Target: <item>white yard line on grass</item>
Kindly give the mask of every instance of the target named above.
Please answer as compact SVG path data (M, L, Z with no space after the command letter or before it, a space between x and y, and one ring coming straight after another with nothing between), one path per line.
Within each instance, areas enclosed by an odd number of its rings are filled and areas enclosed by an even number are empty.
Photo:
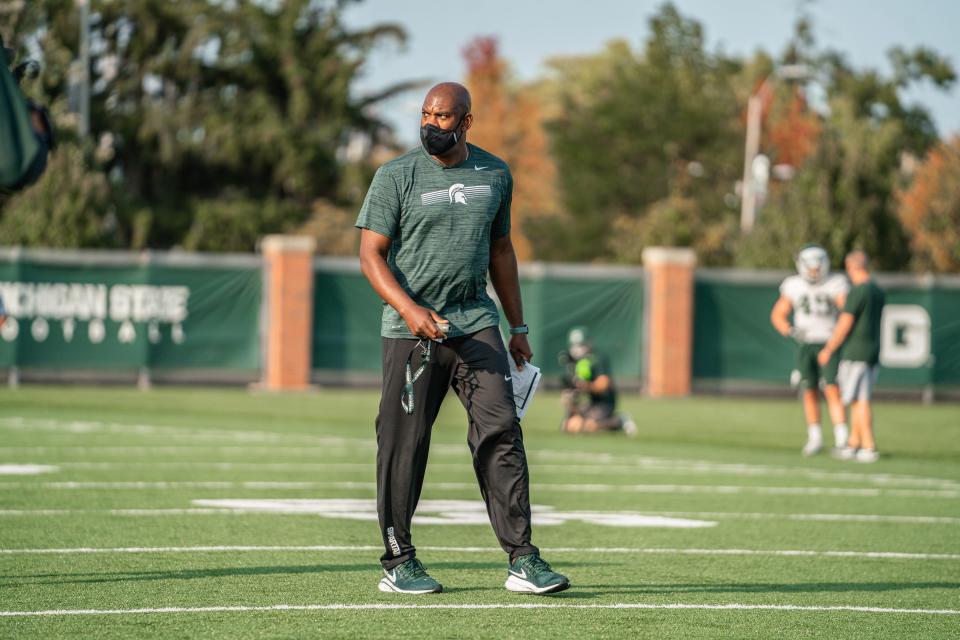
M836 472L813 469L807 467L738 463L731 463L679 458L666 458L635 456L630 454L592 453L577 451L564 451L545 449L537 449L527 454L533 465L542 464L546 461L567 461L562 466L577 466L582 464L611 465L628 465L654 467L672 465L679 471L722 473L729 473L737 475L799 475L815 479L832 479L847 480L868 479L880 483L895 481L900 482L914 482L924 485L931 483L938 486L943 484L960 485L957 480L934 478L922 476L844 471Z
M719 519L775 520L826 522L888 523L936 525L960 525L960 517L924 516L918 515L862 514L789 514L736 512L713 512L643 511L634 513L638 515L652 515L672 517ZM266 516L281 515L297 515L315 517L315 513L285 512L267 512L261 509L227 508L116 508L114 509L0 509L0 517L67 516L82 514L103 514L107 515L157 517L176 515L262 515Z
M922 560L960 560L960 554L891 552L887 551L868 551L773 549L712 549L688 548L590 547L544 547L544 553L666 555L726 556L776 556L787 557ZM249 552L255 553L276 552L362 552L381 551L383 547L370 545L285 545L243 546L232 546L136 547L97 548L93 547L17 549L0 549L0 555L41 555L195 553ZM500 554L499 548L483 547L420 546L418 550L426 552L470 553Z
M675 464L670 459L657 459L655 464L650 458L633 464L573 463L569 464L530 463L531 470L550 472L561 472L565 474L580 473L602 475L629 475L638 473L655 474L686 473L731 475L752 477L773 476L779 477L794 476L817 480L834 480L875 484L889 487L893 485L947 489L960 489L960 483L949 480L885 474L863 474L843 472L829 472L787 467L758 467L747 465L682 462ZM138 467L188 468L208 468L220 470L250 470L254 471L275 470L322 470L331 468L369 470L371 462L228 462L206 461L165 461L145 460L141 461L98 461L56 462L60 467L86 469L108 469ZM432 462L430 468L465 469L464 464L451 462Z
M22 431L38 431L79 435L111 435L122 434L140 436L162 437L166 439L219 440L241 443L309 442L313 444L341 445L375 447L375 443L372 438L332 436L251 430L231 430L162 426L146 424L111 423L95 421L63 421L17 417L0 418L0 428Z
M623 491L641 493L695 493L718 494L741 494L745 493L765 495L823 495L861 497L904 497L955 498L960 497L960 490L932 490L831 487L797 487L775 486L727 485L636 484L632 485L598 484L584 484L536 484L530 485L537 489L581 493L618 493ZM448 484L450 489L466 489L468 483L440 483L441 485Z
M53 473L59 471L58 466L38 464L0 464L0 475L36 475L48 473Z
M725 519L768 520L806 521L823 522L851 522L874 523L927 524L939 524L956 525L960 524L960 517L925 516L917 515L862 514L789 514L738 512L686 512L664 511L645 511L646 514L673 517L691 517Z
M821 471L802 467L716 462L700 460L664 458L626 454L592 453L543 449L529 453L533 467L566 471L582 469L598 473L627 473L639 471L720 474L747 476L795 476L818 480L841 480L887 485L893 484L960 489L960 481L904 475ZM330 453L330 445L349 447L351 452L358 447L370 450L375 449L374 439L365 437L330 436L281 432L180 427L89 421L61 421L14 416L0 419L0 428L28 431L33 430L76 434L117 433L208 441L221 440L258 447L267 444L277 445L282 443L307 442L317 445L329 445L314 448L321 455ZM73 451L84 450L92 451L113 450L147 454L188 452L197 448L188 446L142 447L136 446L108 447L69 447ZM435 443L431 450L433 454L465 456L467 449L464 445ZM568 460L570 464L551 464L540 460ZM301 451L302 447L281 447L275 450L292 449ZM39 452L47 447L28 448ZM0 448L1 452L21 448ZM241 451L247 447L235 447Z
M176 515L231 515L235 514L246 515L261 514L265 512L245 509L207 508L119 508L117 509L38 509L34 510L24 509L6 509L0 510L0 517L58 516L67 515L72 516L78 514L100 514L124 516L147 516L154 517Z
M27 483L23 482L0 482L0 490L33 488L59 490L103 489L160 490L189 488L208 489L255 489L259 490L284 489L311 489L333 484L313 481L250 481L246 482L224 481L62 481L54 482Z
M211 451L222 454L256 455L261 458L264 452L268 452L272 455L287 455L311 458L321 460L332 455L343 455L356 454L356 449L345 445L337 447L327 446L292 446L260 443L255 445L229 445L207 444L183 445L105 445L83 446L77 445L0 447L0 455L7 456L62 454L66 453L71 455L84 454L100 455L111 454L144 457L146 462L161 454L174 456L193 455L200 451L206 452Z
M738 485L617 484L559 484L538 483L530 485L534 490L580 493L591 493L704 494L733 495L738 494L773 495L794 495L815 496L820 495L875 498L896 497L956 499L960 496L960 490L936 490L824 487L789 487ZM374 490L375 483L363 482L315 481L71 481L54 482L0 482L0 490L44 489L57 490L105 489L160 490L190 488L209 489L240 489L265 490L308 489L330 487L341 489ZM430 484L432 490L475 491L475 483L457 482L440 482Z
M121 468L139 468L148 467L194 469L205 469L247 471L319 471L331 469L342 470L355 470L367 472L374 468L375 462L215 462L167 461L101 461L99 462L57 462L59 466L68 469L90 469L105 470ZM431 463L430 468L447 467L467 471L469 468L459 463Z
M627 492L634 493L667 494L679 493L684 494L747 494L770 495L822 495L856 497L913 497L954 499L960 497L960 490L913 490L866 488L828 487L800 487L733 485L690 485L668 484L599 484L595 483L565 484L533 483L530 488L540 491L553 491L579 493L616 493ZM430 484L430 489L449 490L474 490L475 484L462 482L440 482ZM375 489L375 483L361 482L335 482L336 487L348 489Z
M424 610L481 610L548 609L607 610L611 609L660 610L748 611L825 612L840 612L882 614L889 613L946 616L960 615L960 609L921 609L840 605L745 604L644 603L582 604L538 602L531 603L473 604L423 604L401 603L339 604L313 604L299 605L281 604L261 606L168 607L124 609L76 609L29 611L0 611L0 617L82 616L87 615L131 615L154 614L270 612L291 611L319 611Z

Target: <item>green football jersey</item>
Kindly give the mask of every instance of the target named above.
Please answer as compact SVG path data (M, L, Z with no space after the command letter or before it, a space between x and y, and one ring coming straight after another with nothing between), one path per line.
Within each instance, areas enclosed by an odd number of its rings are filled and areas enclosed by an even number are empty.
M491 240L509 234L512 179L507 163L478 147L468 144L469 157L460 164L447 167L435 160L420 146L379 167L368 191L355 226L378 233L392 240L387 262L398 282L416 303L432 310L450 322L449 337L465 335L499 324L499 315L495 303L486 292ZM380 335L390 338L411 338L409 328L396 310L384 303Z
M872 279L866 282L852 287L847 297L843 312L853 314L855 322L842 347L842 360L863 361L873 366L879 362L882 309L885 303L885 293Z

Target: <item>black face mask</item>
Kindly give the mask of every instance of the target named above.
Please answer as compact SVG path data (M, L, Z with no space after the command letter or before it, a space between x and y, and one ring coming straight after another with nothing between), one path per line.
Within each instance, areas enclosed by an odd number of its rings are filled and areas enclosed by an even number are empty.
M444 129L432 124L427 124L421 127L420 132L420 138L424 147L430 155L439 156L447 152L457 144L459 138L457 132L463 121L463 116L453 129Z

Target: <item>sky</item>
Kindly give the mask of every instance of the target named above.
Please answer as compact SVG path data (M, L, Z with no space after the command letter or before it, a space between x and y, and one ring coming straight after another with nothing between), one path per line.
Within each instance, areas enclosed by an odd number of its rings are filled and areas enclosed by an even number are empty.
M533 80L545 72L544 61L556 56L598 53L610 39L621 38L638 48L648 35L647 21L663 0L476 0L472 3L425 2L420 0L366 0L345 10L344 21L354 28L389 22L399 23L408 32L407 46L383 45L375 51L355 89L359 95L375 92L395 82L422 78L433 82L464 79L463 47L476 36L496 36L501 52L518 80ZM960 37L956 36L960 18L960 0L820 0L808 6L820 45L844 52L855 67L889 70L886 53L892 46L927 46L948 57L960 73ZM682 14L703 23L709 51L720 49L731 55L747 56L759 49L779 55L790 37L800 3L796 0L673 0ZM960 133L960 86L946 93L927 85L907 92L906 99L928 107L941 134ZM401 141L412 144L416 139L422 91L412 92L382 105L383 114L394 126Z

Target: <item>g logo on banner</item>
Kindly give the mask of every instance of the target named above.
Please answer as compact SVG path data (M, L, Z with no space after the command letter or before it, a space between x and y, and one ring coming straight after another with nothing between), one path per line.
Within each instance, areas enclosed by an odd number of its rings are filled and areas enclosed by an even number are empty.
M931 323L929 314L925 308L919 305L888 305L884 306L881 324L881 344L880 361L883 366L894 368L917 368L931 365Z

